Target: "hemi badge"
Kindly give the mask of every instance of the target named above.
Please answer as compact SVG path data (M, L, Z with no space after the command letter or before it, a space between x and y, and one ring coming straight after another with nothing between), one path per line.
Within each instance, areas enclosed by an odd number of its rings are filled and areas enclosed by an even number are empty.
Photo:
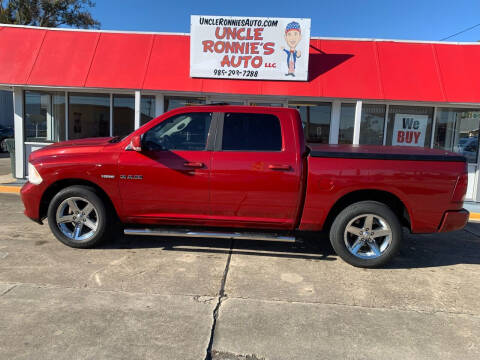
M115 177L115 175L105 175L103 174L102 173L101 178L108 179L114 179Z

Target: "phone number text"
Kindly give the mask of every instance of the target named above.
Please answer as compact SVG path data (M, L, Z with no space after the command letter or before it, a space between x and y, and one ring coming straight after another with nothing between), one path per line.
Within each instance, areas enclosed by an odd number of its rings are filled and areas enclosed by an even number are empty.
M258 77L258 71L248 70L234 70L218 69L214 69L213 73L217 76L224 77L251 77L253 78Z

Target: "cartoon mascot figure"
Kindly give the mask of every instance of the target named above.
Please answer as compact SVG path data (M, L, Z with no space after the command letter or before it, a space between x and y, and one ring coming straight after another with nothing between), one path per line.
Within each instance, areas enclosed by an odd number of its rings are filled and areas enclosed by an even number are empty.
M301 39L301 31L300 24L294 21L287 24L285 31L285 39L289 49L288 50L284 48L283 49L287 56L287 63L288 71L284 76L291 76L295 77L295 72L296 60L301 57L301 52L295 49L299 43Z

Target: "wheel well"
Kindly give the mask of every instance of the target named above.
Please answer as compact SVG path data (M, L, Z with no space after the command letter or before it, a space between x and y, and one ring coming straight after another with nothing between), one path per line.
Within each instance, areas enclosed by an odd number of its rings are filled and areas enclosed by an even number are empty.
M323 228L328 231L337 215L346 207L354 203L362 201L378 201L388 206L398 217L402 225L411 230L411 224L409 215L406 207L402 201L395 195L386 191L376 190L359 190L347 194L342 197L334 204L327 217Z
M80 179L64 179L51 184L43 194L41 199L39 213L40 219L44 219L47 215L48 207L51 201L56 194L63 189L71 186L78 185L82 185L90 187L95 189L97 194L113 212L117 216L116 210L111 200L104 190L99 186L92 182L86 180Z

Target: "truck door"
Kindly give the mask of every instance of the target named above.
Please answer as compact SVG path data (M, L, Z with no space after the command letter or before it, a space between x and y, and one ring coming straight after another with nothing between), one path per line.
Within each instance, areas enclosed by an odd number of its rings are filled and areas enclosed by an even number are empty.
M142 135L142 152L124 150L119 157L119 187L122 199L124 211L131 220L140 219L153 219L160 223L182 223L187 220L189 224L209 216L209 181L212 151L207 151L207 141L212 118L212 112L191 112L175 115L161 122Z
M212 215L219 224L235 227L239 226L265 228L290 229L294 225L300 198L302 162L300 156L295 148L295 136L293 122L288 118L283 118L272 113L253 112L228 112L220 113L214 151L212 158L211 181L211 199Z

